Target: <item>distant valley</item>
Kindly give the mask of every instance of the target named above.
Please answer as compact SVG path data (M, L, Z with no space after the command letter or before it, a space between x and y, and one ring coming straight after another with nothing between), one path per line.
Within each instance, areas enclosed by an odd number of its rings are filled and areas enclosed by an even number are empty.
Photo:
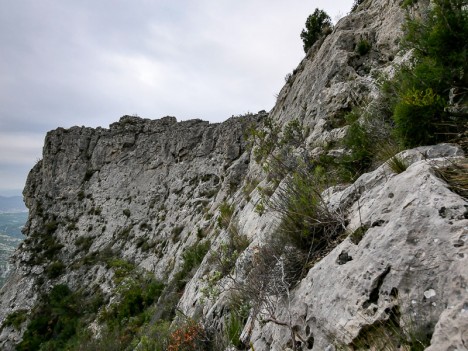
M12 196L10 197L0 196L0 214L3 213L8 213L27 212L27 209L23 201L23 197L21 196Z
M22 197L18 196L14 197L6 197L0 196L0 287L2 286L11 268L9 263L9 259L11 255L21 242L24 237L21 230L27 220L28 214L27 209L23 202Z

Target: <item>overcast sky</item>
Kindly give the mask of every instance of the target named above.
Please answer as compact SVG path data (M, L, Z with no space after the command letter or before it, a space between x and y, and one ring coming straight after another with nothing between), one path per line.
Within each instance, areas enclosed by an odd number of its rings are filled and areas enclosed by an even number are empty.
M52 129L77 125L106 127L126 114L156 119L170 114L180 120L199 118L219 123L233 115L271 109L287 74L293 70L304 56L300 34L307 17L317 7L326 10L334 21L348 12L352 4L352 0L144 0L0 0L0 176L0 195L21 194L28 171L41 156L43 140L46 132Z

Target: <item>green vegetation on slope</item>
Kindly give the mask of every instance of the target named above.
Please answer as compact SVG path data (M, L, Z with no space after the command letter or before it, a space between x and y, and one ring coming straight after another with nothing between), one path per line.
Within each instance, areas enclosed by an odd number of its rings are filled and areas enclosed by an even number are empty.
M403 47L413 51L413 58L411 62L402 66L393 79L386 84L385 91L393 103L393 117L395 124L395 133L402 145L408 147L431 144L449 140L466 127L468 115L457 116L448 112L446 108L450 103L450 95L461 91L461 98L466 103L466 92L468 85L468 65L467 61L468 33L468 10L465 0L435 0L432 6L422 18L418 17L413 18L409 16L404 28L405 34L403 41Z

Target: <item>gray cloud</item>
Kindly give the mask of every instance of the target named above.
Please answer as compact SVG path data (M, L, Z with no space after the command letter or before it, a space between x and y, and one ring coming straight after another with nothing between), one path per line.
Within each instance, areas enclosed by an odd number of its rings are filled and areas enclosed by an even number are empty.
M180 119L200 118L216 122L224 120L231 115L272 108L277 94L284 82L284 76L296 66L304 55L299 35L306 18L317 7L326 9L332 17L349 10L352 0L305 2L301 0L207 1L171 0L80 0L26 0L18 1L0 0L0 40L2 47L0 58L0 136L4 138L18 133L32 139L30 144L23 139L11 140L6 149L5 142L0 142L0 180L5 189L13 180L7 175L13 172L7 156L20 161L24 169L31 168L40 150L40 143L47 130L75 125L106 126L125 114L135 114L150 118L172 115ZM14 176L24 182L25 172Z

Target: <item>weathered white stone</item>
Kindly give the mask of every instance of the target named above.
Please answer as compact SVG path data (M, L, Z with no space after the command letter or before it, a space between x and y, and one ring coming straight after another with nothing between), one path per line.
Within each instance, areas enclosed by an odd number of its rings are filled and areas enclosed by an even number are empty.
M462 310L467 298L466 284L468 280L467 263L468 247L453 245L454 240L465 234L468 221L466 214L468 207L467 201L449 190L446 184L434 175L432 168L439 162L451 162L446 158L439 159L416 161L402 174L390 174L385 164L373 172L362 176L352 185L343 191L334 193L330 199L331 203L348 203L349 209L349 232L363 225L369 228L361 242L357 246L347 239L310 270L308 276L293 290L291 311L287 311L284 306L279 306L278 315L283 316L292 312L294 319L293 324L299 326L305 338L305 327L309 326L315 340L314 350L323 350L332 338L338 343L347 343L357 336L362 327L389 317L388 312L396 305L407 319L415 312L416 323L437 323L432 343L432 350L449 350L450 346L459 347L466 339ZM290 336L287 329L270 323L263 326L257 324L252 334L253 341L274 336L271 348L280 347L288 342ZM347 252L353 259L342 265L335 263L341 252ZM450 218L442 217L439 210L443 207L453 210ZM425 149L437 157L441 146ZM455 302L453 310L444 307ZM442 340L446 337L448 341L444 344ZM454 155L460 155L459 149ZM412 150L409 154L420 151Z

